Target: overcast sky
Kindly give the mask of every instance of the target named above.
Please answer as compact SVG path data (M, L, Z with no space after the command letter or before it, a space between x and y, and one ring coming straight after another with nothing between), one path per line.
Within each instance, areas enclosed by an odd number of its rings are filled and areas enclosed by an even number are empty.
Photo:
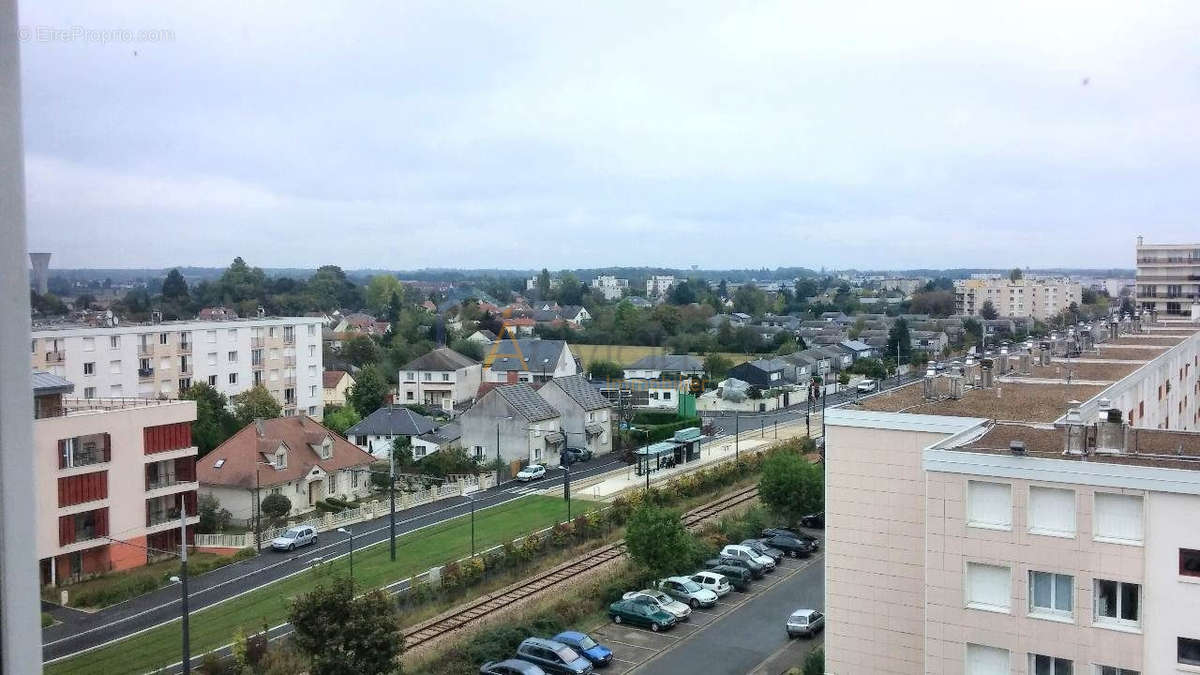
M1167 242L1200 240L1200 2L841 2L511 2L77 2L26 0L21 6L29 240L31 249L53 251L52 267L147 267L227 264L235 255L268 267L583 267L613 265L776 267L1133 266L1134 237ZM46 29L131 30L134 40L103 43L99 35L50 37ZM170 30L166 40L138 39L137 31Z

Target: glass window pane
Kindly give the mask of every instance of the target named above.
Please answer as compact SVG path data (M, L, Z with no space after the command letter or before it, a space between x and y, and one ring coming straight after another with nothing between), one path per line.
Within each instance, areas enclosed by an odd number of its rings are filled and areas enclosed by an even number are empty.
M1052 583L1051 574L1040 572L1032 572L1032 588L1033 606L1039 608L1051 608L1051 603Z
M1072 675L1073 665L1071 661L1067 659L1055 658L1054 661L1055 668L1054 673L1056 675Z
M1105 580L1097 580L1096 583L1096 610L1097 616L1115 618L1117 614L1116 609L1117 593L1116 582Z
M1139 586L1135 584L1121 584L1121 618L1130 621L1138 621L1138 616Z
M1055 575L1055 609L1066 612L1072 612L1073 588L1073 577L1066 575Z
M1042 655L1033 655L1033 671L1034 675L1053 675L1051 670L1052 664L1051 660L1049 657Z

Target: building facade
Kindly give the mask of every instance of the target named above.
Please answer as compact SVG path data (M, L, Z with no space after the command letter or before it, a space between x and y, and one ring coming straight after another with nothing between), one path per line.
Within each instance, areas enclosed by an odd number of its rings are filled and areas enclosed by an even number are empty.
M33 329L31 349L32 367L63 377L76 385L76 395L85 398L176 398L194 383L206 383L230 397L262 383L281 404L285 416L304 414L321 419L323 404L323 360L321 344L321 322L320 318L289 317L208 321L189 321L107 327L68 326Z
M1140 235L1137 239L1136 258L1136 303L1139 308L1155 311L1162 315L1187 316L1200 321L1200 243L1190 244L1146 244Z
M609 453L612 448L611 430L612 404L581 374L551 380L536 392L561 414L560 426L566 438L566 445L573 447L585 447L597 455Z
M646 279L646 297L651 299L663 297L667 294L676 281L675 277L671 275L652 275Z
M990 302L1000 317L1030 317L1041 320L1050 319L1069 307L1073 303L1077 306L1082 303L1082 285L1065 278L1020 279L1012 281L1006 277L955 281L955 298L957 314L978 316L986 302Z
M400 402L450 409L456 404L469 402L474 398L481 382L482 368L480 363L471 358L446 347L439 347L403 366L398 373Z
M560 464L559 454L565 442L561 426L561 414L534 390L529 384L520 383L495 387L480 397L476 403L458 418L461 434L460 445L473 456L487 462L497 459L511 467L536 463L551 465Z
M591 287L599 290L606 300L615 300L619 299L628 291L629 285L628 279L618 278L611 275L601 275L591 280Z
M34 436L37 539L34 543L40 563L40 580L43 585L54 585L147 564L179 549L181 532L180 509L186 509L188 542L197 518L196 446L191 441L191 423L197 418L194 401L71 398L73 384L46 372L34 372L35 421Z

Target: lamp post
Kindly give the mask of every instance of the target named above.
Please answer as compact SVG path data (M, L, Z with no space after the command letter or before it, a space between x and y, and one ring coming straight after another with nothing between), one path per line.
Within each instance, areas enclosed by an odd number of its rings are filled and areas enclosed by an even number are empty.
M471 557L474 558L476 553L475 540L475 500L474 495L467 495L470 502L470 507L471 539Z
M354 551L353 538L353 534L348 528L338 528L337 532L347 534L349 539L349 561L350 577L352 584L354 579L354 572L353 555Z
M740 417L735 411L735 464L739 459L739 447L740 421Z
M181 552L180 576L172 579L180 581L181 587L181 600L182 654L182 672L186 674L191 672L190 659L190 643L188 591L187 543L186 520L186 501L181 505L180 522Z
M391 452L389 452L390 460L389 489L390 505L389 536L390 558L391 562L396 562L396 512L395 489L395 449L393 440Z
M255 538L256 550L261 548L261 494L260 467L265 465L276 469L274 461L267 460L265 461L256 461L255 466L255 496L254 500L255 528Z

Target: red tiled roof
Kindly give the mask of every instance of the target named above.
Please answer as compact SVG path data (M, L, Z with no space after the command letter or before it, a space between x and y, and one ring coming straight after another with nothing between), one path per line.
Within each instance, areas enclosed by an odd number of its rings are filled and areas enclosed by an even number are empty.
M317 465L329 474L350 467L367 467L374 460L373 456L355 446L307 416L298 416L261 420L249 424L197 462L197 473L200 484L247 488L253 488L256 484L255 472L257 466L259 485L272 486L302 479ZM271 459L282 444L287 447L287 467L280 470L256 463ZM330 459L323 460L311 445L320 445L328 436L332 441L332 451Z
M342 370L329 370L323 372L323 388L328 389L332 389L336 387L343 377L347 375L347 372Z

